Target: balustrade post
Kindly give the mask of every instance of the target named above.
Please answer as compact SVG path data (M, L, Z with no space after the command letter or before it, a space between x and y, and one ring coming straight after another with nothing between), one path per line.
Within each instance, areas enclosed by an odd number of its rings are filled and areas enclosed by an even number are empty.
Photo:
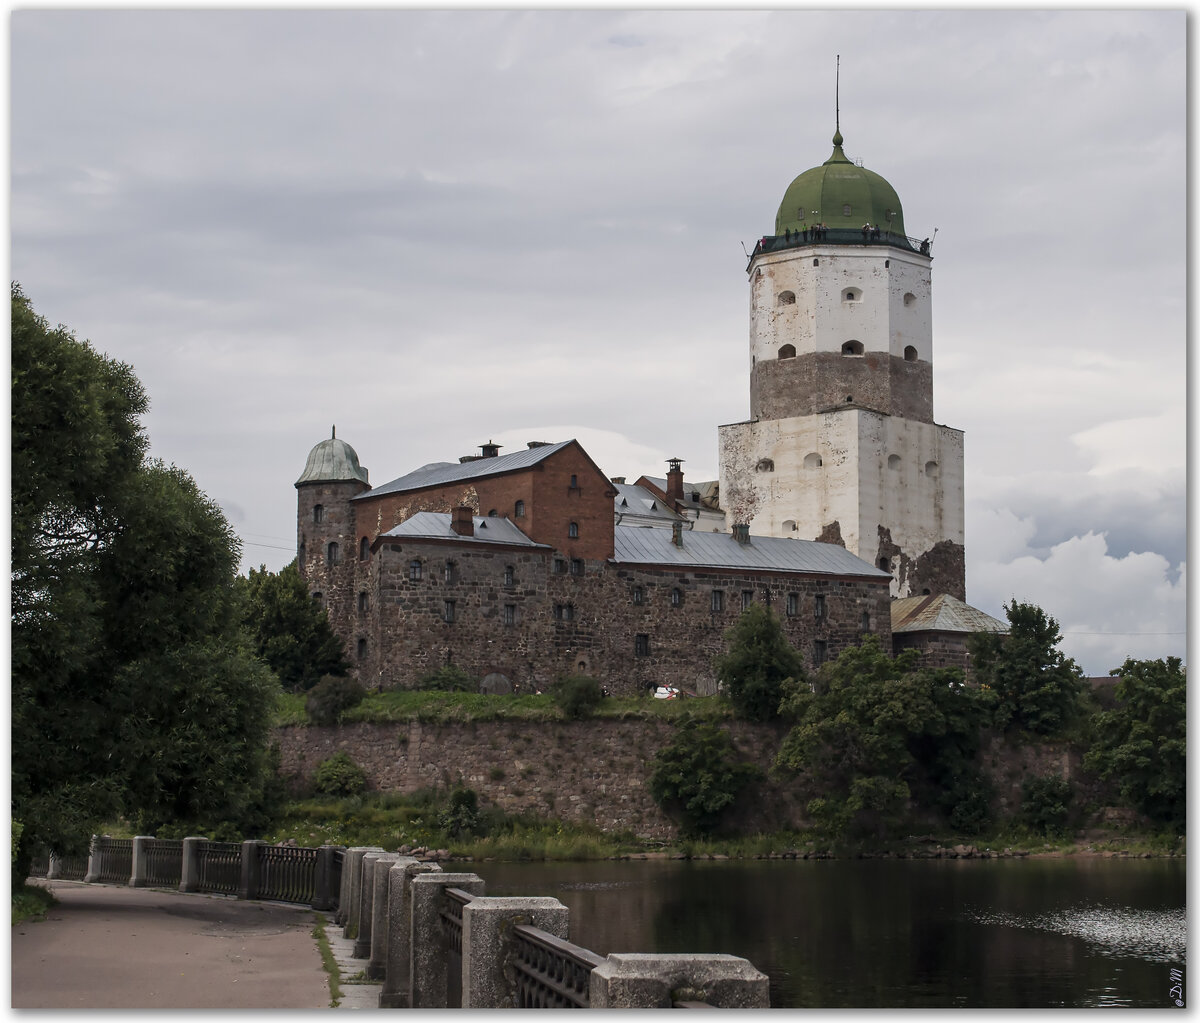
M132 840L131 876L127 886L134 887L146 887L149 873L147 859L149 843L153 841L153 836L135 836Z
M371 948L371 937L373 894L373 868L377 859L388 854L372 851L364 854L361 864L361 874L358 892L358 905L356 913L358 924L352 954L353 958L362 959L369 959Z
M182 843L181 879L178 891L185 892L198 892L200 887L200 864L201 846L207 839L203 837L192 836L183 838Z
M557 899L550 897L480 897L463 907L462 966L462 1009L519 1008L518 997L512 974L506 967L512 947L513 927L520 924L533 925L565 940L568 936L569 909Z
M352 847L347 852L343 864L343 873L339 915L344 926L343 937L350 940L356 937L359 919L358 914L362 875L362 859L367 852L382 852L382 847Z
M367 979L378 980L384 977L386 958L386 944L388 933L388 880L390 868L399 858L397 853L378 854L371 869L371 926L369 938L368 963L365 971Z
M406 1008L410 1007L411 987L411 881L419 873L441 873L441 867L435 863L423 862L408 856L400 856L388 871L388 903L384 981L379 997L379 1008Z
M645 1008L671 1008L674 1002L693 1001L724 1009L769 1008L768 977L743 958L722 954L614 954L607 955L606 962L592 970L589 989L590 1007L596 1009Z
M94 883L99 877L101 873L103 850L102 852L103 837L92 834L89 846L88 866L84 879L85 883ZM51 871L55 869L55 862L52 854L50 866ZM48 873L48 877L55 876Z
M327 845L318 848L314 872L314 896L311 905L314 910L326 911L334 907L334 895L332 880L332 876L336 853L340 847Z
M49 852L48 867L46 876L47 880L58 878L61 872L61 861L57 854ZM89 869L90 867L90 859L89 861Z
M409 946L411 950L411 1008L447 1008L447 951L445 934L439 911L444 888L459 888L477 896L483 895L485 884L482 878L470 873L427 873L414 876L410 885L411 903L411 929Z
M255 899L259 895L261 872L261 860L258 848L266 844L263 840L247 840L242 842L241 853L241 871L237 898L245 900Z

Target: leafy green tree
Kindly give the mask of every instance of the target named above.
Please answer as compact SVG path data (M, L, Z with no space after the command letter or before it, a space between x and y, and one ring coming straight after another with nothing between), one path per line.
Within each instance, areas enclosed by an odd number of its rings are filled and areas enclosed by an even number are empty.
M478 795L473 789L461 788L453 791L450 796L447 808L438 817L438 824L453 838L459 838L477 833L481 828L482 822L478 806Z
M1061 638L1058 623L1039 607L1014 601L1004 606L1010 626L1007 636L990 633L974 634L968 641L975 681L995 693L998 700L996 722L997 728L1026 731L1038 735L1059 735L1078 719L1083 693L1082 672L1073 660L1065 656L1058 648Z
M780 710L795 722L775 757L778 769L795 776L802 792L811 797L807 807L813 818L835 836L884 835L907 819L910 803L950 815L962 801L979 801L982 794L976 760L981 728L991 715L994 701L987 693L965 687L960 670L920 668L918 651L906 650L894 659L884 652L873 635L820 667L811 685L789 683Z
M306 702L306 712L311 723L320 726L333 726L338 724L343 713L361 703L366 697L366 690L354 679L342 676L330 676L323 678L309 693Z
M751 721L768 721L778 716L784 681L805 679L803 659L788 641L777 616L762 604L755 603L742 613L726 634L726 652L713 660L716 674L724 685L737 715Z
M139 419L148 403L131 369L97 354L63 327L51 329L14 284L12 295L13 536L12 541L12 814L23 823L17 876L40 845L65 853L81 852L98 825L120 815L152 824L177 815L231 819L261 800L268 775L266 740L276 687L269 671L251 654L241 627L233 584L239 553L237 540L220 511L182 470L145 460L146 440Z
M572 675L561 680L554 688L553 695L556 704L567 718L573 720L590 716L604 699L602 687L596 679L583 675Z
M680 818L683 832L689 835L707 834L716 830L724 814L747 784L760 776L761 772L752 764L735 762L736 750L728 733L711 723L692 721L681 726L671 744L657 751L650 779L650 792L657 804L666 812Z
M325 612L309 593L294 561L277 573L270 572L263 566L238 581L244 600L244 620L253 639L255 652L277 675L284 689L294 692L308 691L325 675L345 675L351 667L345 656L343 641L334 631Z
M1070 811L1069 806L1073 796L1071 784L1060 776L1047 775L1027 778L1021 784L1021 805L1016 818L1021 824L1040 835L1055 837L1065 835Z
M339 751L320 763L314 773L313 783L315 791L322 794L337 796L351 796L360 794L366 790L366 776L364 772L345 751Z
M1186 671L1178 657L1154 660L1128 659L1110 674L1120 677L1115 689L1116 707L1096 716L1094 723L1097 741L1084 757L1084 765L1104 778L1117 778L1121 795L1128 804L1158 823L1183 828L1186 812Z

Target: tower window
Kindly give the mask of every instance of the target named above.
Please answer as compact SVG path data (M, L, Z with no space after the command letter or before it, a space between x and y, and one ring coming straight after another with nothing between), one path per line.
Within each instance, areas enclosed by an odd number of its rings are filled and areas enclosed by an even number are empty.
M905 347L903 355L905 361L914 362L918 360L918 354L917 349L913 346L910 345Z
M364 561L368 560L370 551L370 546L368 538L364 536L360 539L359 557L360 561Z
M682 606L683 595L681 590L677 587L672 589L671 596L671 606L677 608Z
M778 295L777 304L781 306L788 305L794 305L796 302L796 297L793 291L783 291Z
M852 302L856 302L861 301L862 293L860 290L853 288L849 288L843 291L842 296L843 301Z
M443 615L445 623L453 623L456 619L456 602L453 600L446 600L444 603L444 611Z
M915 296L910 292L904 294L903 299L903 303L906 307L910 306L914 304L916 300Z
M324 509L322 505L319 504L314 506L312 512L313 522L318 524L323 522L324 516Z
M503 586L510 587L514 585L515 572L513 565L505 565Z
M897 471L900 469L901 461L900 456L893 454L888 456L888 466L889 470Z
M516 605L507 603L504 607L504 616L503 621L505 626L515 626L516 622Z
M843 343L841 347L841 354L844 356L862 356L864 352L864 347L862 343L856 340L851 340Z
M821 594L817 594L814 598L814 617L818 620L823 620L826 616L826 604L825 595Z
M783 520L782 525L782 529L786 532L791 532L798 531L796 520Z
M642 605L644 601L644 592L642 587L637 586L632 589L632 601L634 605Z
M813 265L814 267L819 266L819 259L814 257L813 261Z
M931 477L937 477L939 467L937 461L930 461L925 464L924 471L926 476Z
M764 458L759 460L755 467L757 472L775 472L775 465L772 459L768 458Z
M312 593L312 598L319 608L324 609L325 605L323 594L319 592Z
M815 452L810 452L805 457L803 463L804 468L811 469L821 467L823 463L820 455Z
M794 345L786 344L779 349L778 355L778 359L788 359L796 357L796 351Z
M565 621L573 620L574 615L574 609L572 604L556 604L554 607L554 616L556 620Z
M446 561L444 568L444 582L449 584L457 582L457 567L455 562L451 561Z
M891 567L890 558L885 556L878 559L878 566L882 571L889 572L891 571Z
M865 611L862 614L860 627L862 632L867 633L871 632L870 625L870 613Z
M368 646L366 638L359 638L357 641L357 658L360 660L364 659L367 655Z
M410 581L419 581L422 577L422 564L420 560L415 559L409 562L409 577Z
M522 500L516 500L514 508L514 517L520 518L525 516L525 502Z
M359 614L363 614L367 612L369 605L369 599L367 591L359 591L357 599L357 606Z
M816 640L813 644L813 662L814 666L819 666L827 660L827 642L822 640Z
M721 590L713 590L711 594L711 610L714 612L721 612L724 608L724 592Z
M327 546L327 561L329 565L333 566L340 563L340 549L337 542L330 542Z
M795 593L788 593L786 599L786 613L789 617L796 616L799 612L799 594Z
M577 522L570 522L568 528L568 537L574 539L579 537L579 527Z

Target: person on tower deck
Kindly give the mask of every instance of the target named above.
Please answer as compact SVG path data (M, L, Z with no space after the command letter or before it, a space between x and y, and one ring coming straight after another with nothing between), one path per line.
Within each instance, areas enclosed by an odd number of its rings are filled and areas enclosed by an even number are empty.
M925 238L920 244L920 250L921 254L928 255L930 250L930 242L928 238Z
M880 229L877 223L873 227L871 233L872 240L879 240L881 234Z
M867 241L871 231L871 227L869 222L863 224L862 229L863 240Z
M809 229L807 225L805 225L802 230L803 239L806 243L809 239Z

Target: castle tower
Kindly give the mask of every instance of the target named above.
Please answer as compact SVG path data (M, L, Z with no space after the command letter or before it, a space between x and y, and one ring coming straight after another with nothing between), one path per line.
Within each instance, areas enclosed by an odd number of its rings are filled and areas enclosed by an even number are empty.
M351 498L370 489L367 469L360 466L356 452L349 444L337 438L335 429L331 437L320 442L309 453L305 468L295 485L297 492L297 550L299 571L311 594L319 595L335 630L345 639L356 635L355 581L360 564L360 539L357 535ZM347 640L347 657L353 661L356 651Z
M752 534L832 541L893 574L893 596L946 593L965 600L962 432L934 423L930 242L907 237L899 196L883 177L848 160L839 129L828 161L799 175L786 190L776 218L775 233L759 240L750 259L750 420L719 427L721 502L731 523L749 524Z

